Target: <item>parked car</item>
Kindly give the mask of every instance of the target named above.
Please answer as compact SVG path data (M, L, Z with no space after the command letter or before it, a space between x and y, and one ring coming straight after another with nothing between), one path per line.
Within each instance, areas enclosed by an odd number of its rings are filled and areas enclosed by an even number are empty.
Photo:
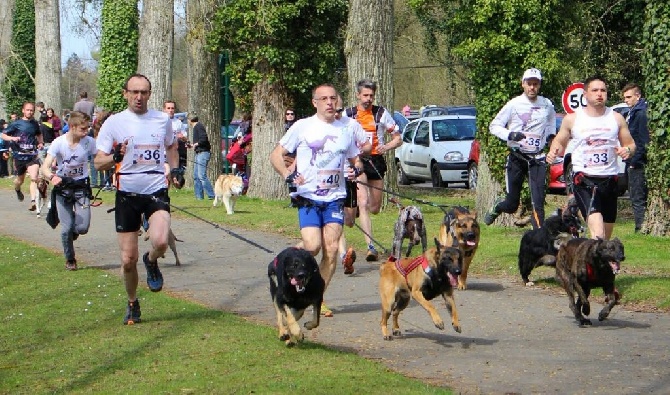
M403 145L396 149L395 153L396 165L398 169L398 184L407 185L413 181L431 181L434 187L444 187L451 183L463 183L469 188L468 171L468 160L472 143L476 135L476 125L474 116L466 115L445 115L447 116L426 117L420 118L407 124L402 135Z
M572 187L573 174L571 156L574 147L573 140L570 140L567 146L563 157L558 159L550 166L548 187L550 191L565 193L569 193ZM619 196L623 195L628 188L628 181L626 167L626 163L619 157L617 157L618 165L618 192ZM630 109L624 102L616 105L612 106L613 110L619 112L625 117ZM557 116L557 130L561 127Z
M471 105L447 106L442 107L440 106L429 105L424 108L421 114L422 117L436 116L445 115L469 115L476 116L476 110L475 106Z

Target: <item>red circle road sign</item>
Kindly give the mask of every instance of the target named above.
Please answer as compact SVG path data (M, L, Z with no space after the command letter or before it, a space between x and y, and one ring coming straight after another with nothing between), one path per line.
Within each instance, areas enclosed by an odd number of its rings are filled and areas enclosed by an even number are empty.
M577 108L586 106L583 96L584 92L584 84L581 82L576 82L567 87L562 96L562 102L563 108L566 113L573 113Z

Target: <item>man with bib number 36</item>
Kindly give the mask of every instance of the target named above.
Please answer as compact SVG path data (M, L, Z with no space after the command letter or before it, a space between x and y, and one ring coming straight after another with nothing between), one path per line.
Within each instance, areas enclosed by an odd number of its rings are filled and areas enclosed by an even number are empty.
M124 324L130 325L140 322L140 307L137 297L138 276L137 263L139 257L138 244L138 234L142 221L142 215L148 219L151 248L142 258L146 268L148 288L153 292L161 291L163 284L163 277L157 265L157 258L163 255L168 246L168 237L170 229L170 204L164 166L166 158L171 169L170 180L178 189L184 184L183 170L179 168L178 143L168 114L147 107L151 92L151 83L145 75L134 74L127 79L123 87L123 95L128 104L127 109L108 118L102 126L97 141L98 150L94 162L96 169L101 170L115 169L116 179L115 224L121 256L124 280L128 301Z
M507 102L490 124L489 128L491 133L506 142L510 151L506 163L506 197L495 202L493 206L485 216L483 221L490 226L501 213L515 213L519 206L523 182L527 173L533 209L531 217L531 222L534 229L541 227L544 221L544 208L546 173L545 155L543 151L549 136L556 133L555 116L555 110L551 101L544 97L539 95L542 79L540 70L531 67L524 72L521 82L523 93Z

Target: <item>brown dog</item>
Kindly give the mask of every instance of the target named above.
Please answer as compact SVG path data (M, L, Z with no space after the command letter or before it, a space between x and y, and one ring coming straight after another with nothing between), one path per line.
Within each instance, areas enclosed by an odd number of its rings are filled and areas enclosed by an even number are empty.
M611 310L620 298L619 294L614 285L615 277L620 269L620 263L625 260L624 247L618 238L611 240L578 238L570 240L560 248L556 263L556 276L568 295L569 301L569 306L580 325L592 325L591 321L583 316L590 314L590 304L588 300L591 289L597 287L602 287L603 291L606 296L606 304L598 316L599 321L604 320L609 314Z
M433 322L438 329L442 330L446 326L430 300L442 295L452 319L452 326L456 332L462 332L459 320L453 293L457 283L457 276L461 273L462 257L460 249L452 247L444 247L435 238L436 248L430 248L422 255L417 258L403 258L398 260L390 259L380 266L380 278L379 289L382 305L381 331L385 340L392 340L393 336L401 336L398 320L400 313L408 306L411 296L429 313ZM393 315L393 321L392 336L388 330L387 325L390 315Z
M422 252L425 253L427 249L427 239L423 216L419 208L415 206L403 206L396 198L388 199L399 207L399 215L394 227L394 236L392 248L392 255L398 259L402 257L402 244L404 239L408 239L409 243L405 257L410 257L412 248L420 243L422 247Z
M454 207L446 213L440 228L439 236L439 240L442 245L452 246L457 244L462 253L463 259L462 271L458 278L458 290L465 290L467 287L466 283L469 267L479 244L480 236L480 228L477 219L477 213L471 213L466 207Z

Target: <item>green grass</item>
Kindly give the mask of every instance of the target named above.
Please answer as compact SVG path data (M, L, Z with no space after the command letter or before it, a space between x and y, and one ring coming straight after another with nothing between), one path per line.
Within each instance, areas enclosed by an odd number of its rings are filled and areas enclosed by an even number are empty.
M73 273L63 270L61 257L36 247L1 236L0 248L5 258L0 263L0 278L6 279L0 292L2 307L0 339L0 394L83 393L355 393L386 394L391 387L398 394L448 394L450 390L431 386L390 371L380 363L369 361L354 354L337 351L309 342L290 349L276 339L276 328L248 322L233 314L214 310L164 294L152 294L152 303L142 307L149 316L154 308L161 312L161 321L148 321L130 327L122 325L125 294L122 283L116 275L99 269L87 268Z

